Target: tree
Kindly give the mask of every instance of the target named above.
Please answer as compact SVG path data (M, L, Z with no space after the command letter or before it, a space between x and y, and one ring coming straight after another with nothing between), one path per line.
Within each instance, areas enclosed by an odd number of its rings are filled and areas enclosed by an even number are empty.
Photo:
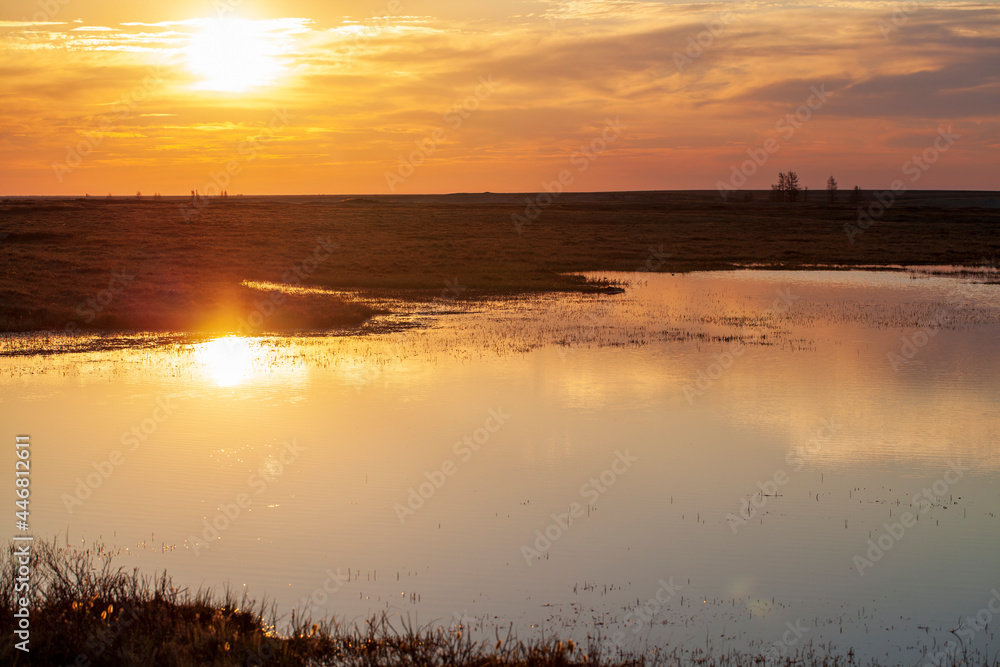
M832 175L828 178L827 185L827 190L829 202L832 204L835 200L837 189L837 183L834 177Z
M786 176L785 183L785 189L788 200L793 202L797 200L800 190L798 177L796 173L797 172L789 171Z
M801 191L797 174L793 171L779 173L779 179L777 184L772 184L771 189L771 199L774 201L796 201Z
M851 202L855 205L861 205L861 199L862 191L858 186L854 186Z
M771 199L774 201L784 201L787 190L787 177L784 172L780 172L779 175L778 183L771 186Z

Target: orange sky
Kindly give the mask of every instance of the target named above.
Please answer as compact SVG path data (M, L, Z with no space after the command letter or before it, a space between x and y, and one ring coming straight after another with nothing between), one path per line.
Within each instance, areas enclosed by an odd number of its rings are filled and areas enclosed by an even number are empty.
M744 187L767 188L780 170L797 170L804 185L821 189L830 173L845 187L881 188L900 178L912 189L1000 189L997 150L1000 144L1000 15L995 4L950 2L682 3L629 0L436 1L219 0L143 3L120 0L6 0L0 12L0 194L185 193L223 182L231 194L534 191L568 171L567 190L711 189L734 181L733 167L754 173ZM940 127L958 136L942 151L933 148ZM926 149L927 163L913 162Z

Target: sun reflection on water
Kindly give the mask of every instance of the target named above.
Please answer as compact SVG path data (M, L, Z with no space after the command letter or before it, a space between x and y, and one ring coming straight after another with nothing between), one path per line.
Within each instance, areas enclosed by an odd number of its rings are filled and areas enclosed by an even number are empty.
M205 372L218 386L227 387L234 386L242 383L252 375L255 353L248 338L236 336L230 336L194 345L195 359L201 364Z

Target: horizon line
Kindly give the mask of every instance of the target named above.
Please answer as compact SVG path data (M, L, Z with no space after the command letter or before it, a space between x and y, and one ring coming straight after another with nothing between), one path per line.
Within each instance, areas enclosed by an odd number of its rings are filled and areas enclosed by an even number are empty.
M356 192L338 193L239 193L225 197L220 194L210 194L199 193L199 197L211 199L247 197L414 197L468 195L532 195L547 192L543 190L525 190L521 191L461 191L414 193L360 193ZM173 198L191 198L190 192L179 194L171 194L154 192L149 194L116 194L112 193L92 195L88 193L76 194L0 194L2 199L17 198L105 199L110 198L151 199L156 195ZM568 195L626 194L641 193L709 193L718 194L718 188L703 188L701 189L654 189L565 191L550 193L557 196ZM896 195L919 193L961 193L1000 194L1000 190L976 189L909 189ZM758 192L771 193L770 188L733 189L732 192ZM866 192L891 189L887 188L859 188ZM838 189L837 193L849 193L853 191L853 185L851 189ZM826 193L826 188L817 188L812 191Z

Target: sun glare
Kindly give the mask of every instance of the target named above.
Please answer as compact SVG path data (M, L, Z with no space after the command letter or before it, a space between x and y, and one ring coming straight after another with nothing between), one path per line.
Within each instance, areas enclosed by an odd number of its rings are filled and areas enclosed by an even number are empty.
M254 353L247 338L230 336L195 345L195 357L202 365L207 375L219 386L226 387L238 385L250 376L253 369Z
M196 85L198 89L228 92L240 92L274 83L283 70L277 58L280 53L280 46L269 32L267 23L244 19L226 18L207 21L193 37L186 51L189 69L199 79Z

